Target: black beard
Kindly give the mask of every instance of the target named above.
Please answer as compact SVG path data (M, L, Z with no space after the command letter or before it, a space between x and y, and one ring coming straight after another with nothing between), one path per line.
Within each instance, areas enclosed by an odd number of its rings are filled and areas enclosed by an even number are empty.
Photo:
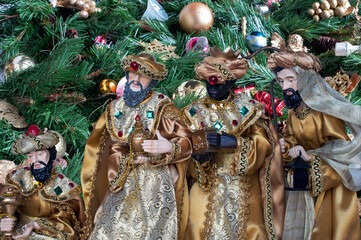
M283 93L285 104L289 109L297 109L300 105L302 101L302 98L299 93L298 90L296 91L293 89L291 88L287 88L289 89L283 90ZM292 92L292 95L287 95L287 92Z
M44 183L51 175L52 170L53 166L53 159L49 159L49 161L46 165L44 162L40 161L40 163L44 165L45 167L38 169L34 169L34 163L30 165L31 171L31 172L35 180L39 182Z

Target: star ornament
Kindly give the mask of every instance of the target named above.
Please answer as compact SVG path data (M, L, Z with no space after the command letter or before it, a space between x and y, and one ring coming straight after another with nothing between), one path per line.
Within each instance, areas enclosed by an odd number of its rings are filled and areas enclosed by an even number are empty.
M139 42L139 44L143 47L144 47L146 52L151 53L158 55L161 55L160 59L164 61L168 60L170 58L178 58L180 57L176 54L175 53L176 46L166 45L163 44L156 39L154 39L151 43Z

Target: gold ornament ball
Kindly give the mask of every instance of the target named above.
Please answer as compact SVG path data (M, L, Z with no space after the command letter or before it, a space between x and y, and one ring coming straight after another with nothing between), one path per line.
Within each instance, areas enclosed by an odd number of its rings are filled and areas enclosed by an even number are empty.
M103 79L99 84L99 91L100 91L102 95L109 93L115 93L117 84L114 80L110 79Z
M329 11L328 10L324 10L320 15L322 19L327 19L331 17L331 15Z
M337 7L337 0L329 0L330 7L332 8L332 9Z
M315 10L313 9L309 9L308 11L308 15L313 16L315 14Z
M320 7L320 3L316 2L315 1L312 5L312 7L315 11Z
M345 8L341 6L339 6L335 8L334 13L337 17L341 17L345 16L345 12L346 12Z
M82 9L84 4L85 4L83 0L77 0L76 5L78 7Z
M87 11L83 10L81 12L80 10L80 14L79 12L81 18L85 19L89 17L89 13Z
M331 10L328 10L330 14L331 17L335 16L334 15L334 10L330 9Z
M317 15L314 15L313 18L314 21L318 22L320 19L321 18Z
M96 2L94 1L89 1L88 3L91 7L95 7L96 6Z
M5 77L14 72L18 72L23 71L27 69L36 65L36 62L31 58L23 54L18 54L7 61L4 67L4 71Z
M188 34L195 32L198 33L202 31L207 31L212 27L214 20L213 14L211 9L206 5L202 3L198 2L194 2L185 6L181 11L179 17L179 23L184 32Z
M90 9L90 5L86 3L83 5L83 10L89 11L88 10Z
M323 0L325 1L322 1L320 6L322 10L326 10L330 9L330 5L328 1L327 0Z

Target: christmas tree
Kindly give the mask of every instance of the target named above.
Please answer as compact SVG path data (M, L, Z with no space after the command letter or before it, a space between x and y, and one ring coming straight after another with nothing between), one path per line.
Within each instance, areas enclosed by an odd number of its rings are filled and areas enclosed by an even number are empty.
M214 1L197 0L209 7L214 18L213 26L208 30L186 34L183 29L187 23L179 22L180 11L194 0L162 0L152 13L158 15L158 19L152 19L148 16L142 17L151 3L157 1L135 0L103 0L93 1L75 0L53 1L0 0L0 98L16 106L28 123L59 132L64 138L67 144L67 159L70 165L62 171L74 181L80 183L80 172L85 144L92 129L92 125L115 95L103 94L99 91L99 85L105 79L113 79L117 84L125 75L120 66L122 58L129 54L137 54L142 51L160 49L155 55L158 61L166 65L169 73L167 79L157 85L156 90L172 97L177 91L177 87L182 83L196 78L193 66L205 56L203 51L186 51L187 41L193 37L206 37L210 46L217 46L223 50L229 47L234 50L240 49L243 56L249 55L247 36L255 32L263 33L258 38L266 38L270 46L272 33L277 33L286 41L291 34L301 35L307 48L321 59L323 65L322 76L335 76L341 69L350 75L361 71L361 56L356 54L343 57L335 56L335 42L346 41L358 46L361 40L359 36L360 22L357 14L358 2L352 0L343 9L348 12L336 17L336 10L328 15L318 12L317 17L308 16L316 14L317 10L312 10L313 1L307 0L262 1L220 0ZM249 60L250 69L245 77L237 81L237 87L251 86L259 91L269 91L269 84L274 77L272 72L266 66L267 56L270 52L265 51ZM11 154L11 144L24 130L18 129L3 119L0 123L0 159L8 159L19 165L25 157ZM177 107L182 108L198 97L195 93L182 97L175 97ZM352 92L345 95L353 104L361 104L361 90L359 86ZM12 65L5 66L5 62L10 62L19 54L28 66L18 70ZM279 86L275 86L275 97L283 98ZM284 115L279 120L285 120L288 111L284 108ZM153 40L157 40L161 43L155 46Z

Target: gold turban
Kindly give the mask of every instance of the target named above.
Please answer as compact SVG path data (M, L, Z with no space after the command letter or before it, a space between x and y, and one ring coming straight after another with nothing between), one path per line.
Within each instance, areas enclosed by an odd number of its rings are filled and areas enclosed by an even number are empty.
M153 56L149 54L143 53L137 56L135 55L129 55L122 60L122 67L124 71L132 71L155 80L162 80L166 79L168 72L165 66L165 65L156 62Z
M25 154L33 151L40 150L45 150L54 146L59 142L59 138L57 134L53 132L49 131L48 131L44 133L40 131L36 136L30 133L28 135L22 134L21 138L13 142L12 147L12 153L17 154Z
M210 52L211 56L204 58L204 60L196 64L194 69L196 74L199 79L208 81L210 77L216 77L218 81L217 80L217 84L222 84L226 81L240 79L247 73L248 69L248 65L247 60L237 58L239 51L233 52L233 50L228 50L227 52L223 52L217 47L211 47Z
M315 56L311 54L304 52L282 51L283 52L278 52L272 53L269 57L267 61L267 67L272 70L273 70L277 67L286 68L291 68L297 66L304 70L308 70L312 69L316 72L320 71L322 69L322 65L320 60Z

